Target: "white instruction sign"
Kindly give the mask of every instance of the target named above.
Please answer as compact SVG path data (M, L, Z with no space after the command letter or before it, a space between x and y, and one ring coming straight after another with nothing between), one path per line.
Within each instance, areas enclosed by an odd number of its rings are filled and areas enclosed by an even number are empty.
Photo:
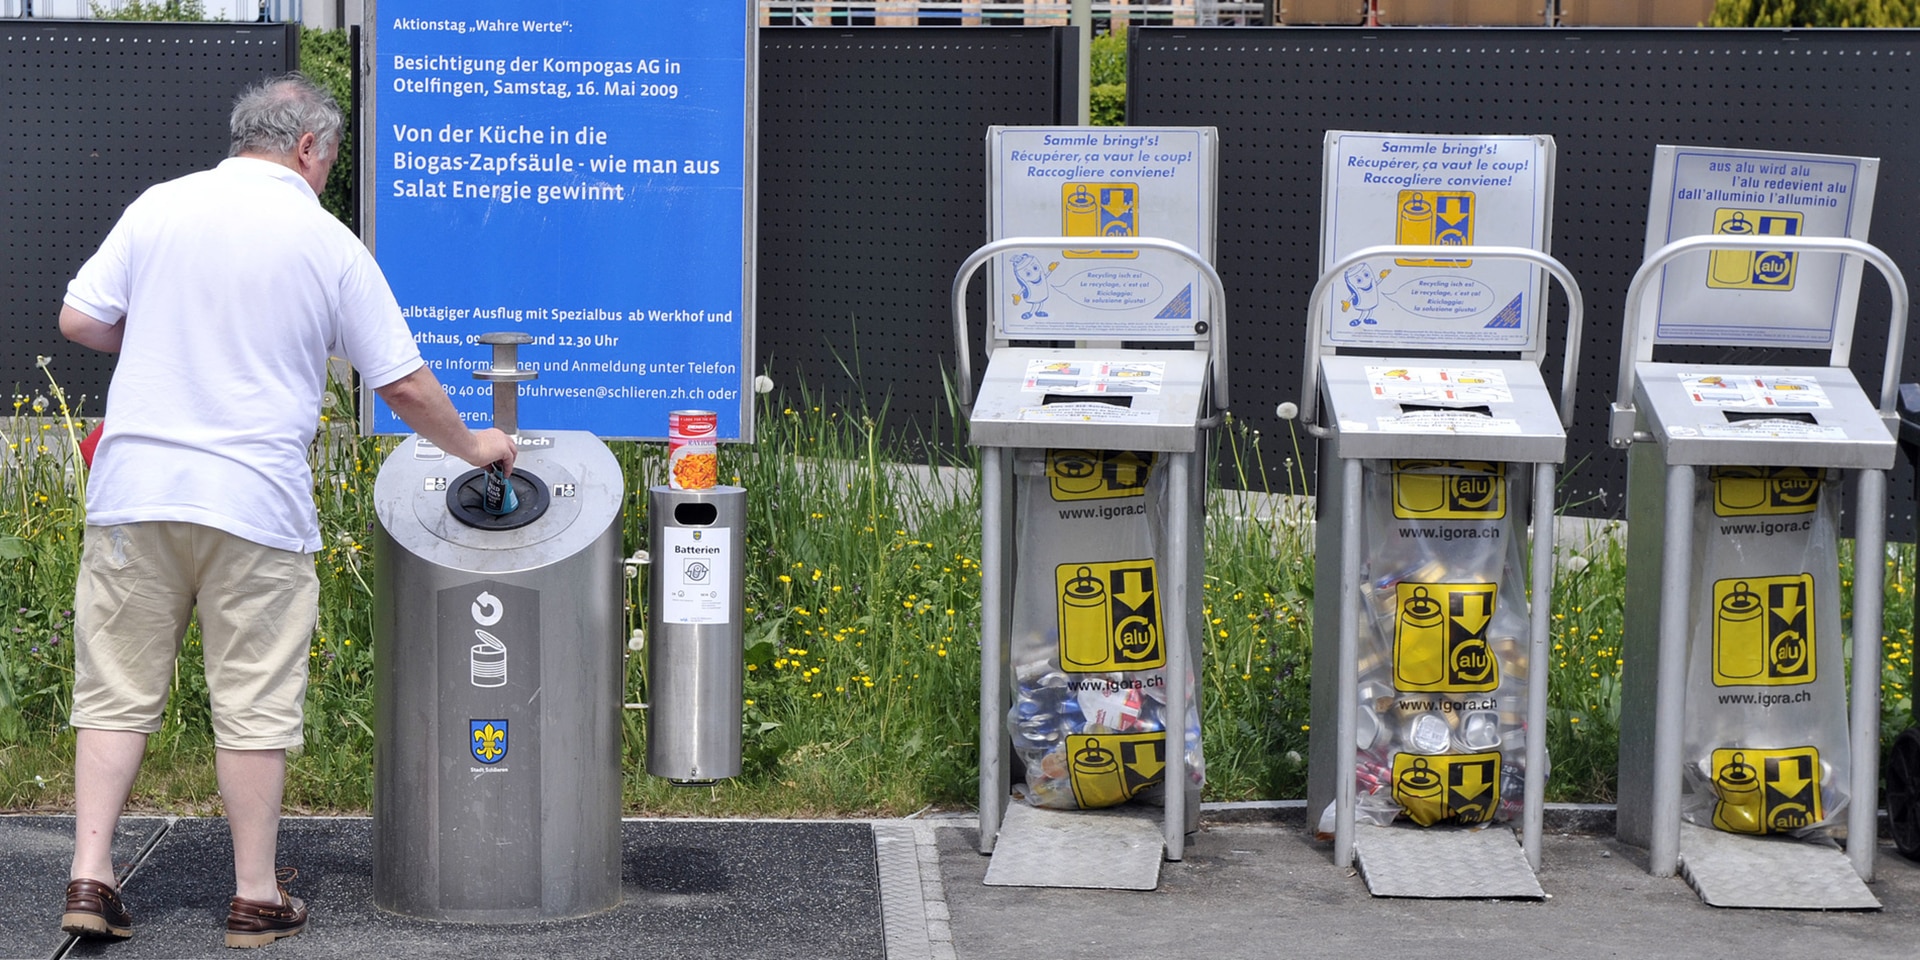
M1055 394L1094 395L1125 394L1159 394L1165 378L1165 362L1118 362L1035 359L1028 362L1023 389L1029 391L1043 391Z
M1511 403L1513 398L1503 370L1491 369L1370 365L1365 368L1371 394L1377 400L1406 403L1431 403L1438 402L1477 404Z
M1707 372L1682 372L1679 379L1694 406L1742 409L1763 409L1798 410L1831 408L1832 404L1817 379L1803 376L1777 376Z
M661 592L661 622L676 624L724 624L732 622L731 597L731 529L709 527L665 527L662 531L662 543L654 559L654 575L664 578Z
M1662 145L1656 148L1645 255L1675 240L1698 235L1848 237L1863 240L1868 236L1879 159L1753 150ZM1640 307L1657 311L1655 338L1658 343L1830 347L1840 326L1851 326L1856 306L1863 260L1836 255L1775 251L1727 250L1691 254L1667 264Z
M1168 340L1194 338L1207 321L1208 295L1199 269L1175 254L1127 247L1126 237L1150 237L1176 241L1204 257L1212 258L1216 135L1212 128L1091 127L993 127L988 136L989 237L1086 237L1085 245L1016 251L1000 257L989 268L989 309L999 336L1011 338Z
M1547 136L1447 136L1331 131L1326 134L1321 260L1322 272L1359 249L1377 245L1516 246L1547 251L1554 161L1554 142ZM1538 348L1544 304L1544 274L1528 262L1466 258L1386 258L1353 264L1331 285L1322 342L1334 347L1373 346L1520 351Z

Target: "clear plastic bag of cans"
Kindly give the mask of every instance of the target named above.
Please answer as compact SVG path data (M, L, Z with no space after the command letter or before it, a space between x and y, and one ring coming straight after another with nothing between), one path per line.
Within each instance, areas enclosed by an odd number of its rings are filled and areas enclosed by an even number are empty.
M1838 488L1834 474L1807 468L1714 467L1696 487L1692 603L1683 745L1686 791L1683 813L1693 823L1743 834L1824 835L1844 819L1850 781L1847 692L1837 550Z
M1529 617L1523 558L1525 496L1518 497L1506 462L1397 460L1368 462L1364 465L1362 575L1364 616L1359 637L1357 742L1358 820L1386 825L1402 814L1422 826L1509 819L1520 808L1524 793Z
M1026 799L1036 806L1065 809L1094 808L1161 798L1169 767L1177 773L1183 761L1194 790L1203 778L1198 704L1191 669L1179 671L1188 693L1181 758L1167 757L1167 653L1163 635L1167 616L1159 574L1165 551L1166 482L1153 453L1056 449L1017 452L1015 458L1017 555L1011 649L1013 695L1007 723L1015 750L1025 769Z

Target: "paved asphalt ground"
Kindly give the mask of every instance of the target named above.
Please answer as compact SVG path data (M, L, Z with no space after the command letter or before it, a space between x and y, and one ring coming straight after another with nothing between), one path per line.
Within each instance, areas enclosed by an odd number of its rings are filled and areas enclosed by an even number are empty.
M298 818L285 821L282 860L301 869L293 887L314 909L309 931L253 954L266 960L320 957L512 958L536 956L763 959L852 958L999 960L1190 958L1608 958L1841 960L1920 957L1920 867L1881 843L1874 889L1885 909L1867 912L1723 910L1703 905L1683 880L1647 877L1644 854L1610 839L1603 813L1550 809L1541 882L1552 898L1544 902L1387 900L1370 897L1360 877L1330 865L1329 846L1303 834L1298 804L1209 810L1182 863L1164 865L1157 891L1129 892L987 887L972 817L833 822L631 820L623 824L624 897L620 908L587 920L494 926L422 922L381 912L371 903L371 824L363 818ZM109 957L167 958L239 956L220 944L231 865L222 821L132 817L124 827L116 856L134 867L124 886L136 919L136 937L122 943L72 942L56 929L72 825L67 817L0 817L0 958Z

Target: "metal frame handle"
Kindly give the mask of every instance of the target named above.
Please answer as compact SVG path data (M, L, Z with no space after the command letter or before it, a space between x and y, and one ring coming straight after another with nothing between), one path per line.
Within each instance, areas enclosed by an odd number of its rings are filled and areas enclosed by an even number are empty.
M1623 320L1624 348L1621 357L1612 425L1616 447L1630 440L1633 427L1632 389L1634 364L1651 360L1655 344L1654 331L1641 307L1649 285L1663 266L1682 256L1703 251L1722 250L1815 252L1856 256L1877 267L1888 285L1892 299L1879 411L1885 420L1895 418L1899 379L1911 300L1905 277L1884 250L1863 241L1840 237L1782 236L1744 237L1708 234L1681 238L1658 249L1642 263L1629 285ZM1836 331L1835 344L1830 353L1830 366L1847 367L1850 363L1852 325ZM1627 435L1623 438L1620 430L1624 419Z
M1358 250L1338 260L1320 276L1310 296L1302 395L1300 400L1301 420L1315 437L1329 437L1331 430L1317 422L1319 374L1318 363L1323 351L1321 331L1332 316L1325 299L1332 282L1355 264L1375 258L1468 259L1516 260L1529 262L1547 271L1561 285L1569 303L1562 383L1559 400L1562 428L1572 429L1584 308L1584 296L1570 271L1560 261L1541 251L1519 246L1377 245ZM1544 328L1539 351L1522 351L1538 365L1545 356ZM1477 350L1470 346L1438 348L1449 350ZM1513 352L1504 350L1482 352Z
M966 289L974 274L983 263L1005 252L1032 249L1044 250L1087 245L1089 237L1010 237L988 243L971 253L956 273L951 292L959 373L959 395L963 405L971 405L973 397L969 323L965 303ZM1180 256L1199 269L1207 283L1211 318L1208 324L1207 340L1211 366L1211 405L1215 413L1229 408L1228 379L1225 351L1227 342L1224 285L1215 268L1196 251L1175 241L1149 237L1126 237L1123 242L1127 248L1159 250ZM986 352L991 356L994 338L989 336ZM1106 242L1118 242L1120 238L1102 238Z

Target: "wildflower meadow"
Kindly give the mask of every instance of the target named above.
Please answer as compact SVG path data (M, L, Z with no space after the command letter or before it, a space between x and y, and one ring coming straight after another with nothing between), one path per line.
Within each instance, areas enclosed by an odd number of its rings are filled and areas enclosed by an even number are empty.
M905 814L926 807L965 807L976 797L981 533L974 451L964 445L886 433L883 411L795 388L758 398L756 445L723 447L720 477L749 491L743 776L709 787L673 787L643 774L645 710L625 712L629 812L716 815ZM1230 419L1212 438L1216 480L1206 521L1205 665L1201 683L1209 801L1299 797L1304 791L1315 560L1297 436L1266 436ZM65 725L70 693L72 593L82 531L85 475L72 451L95 422L89 399L68 399L47 368L44 383L16 387L0 458L0 808L55 811L71 805L72 732ZM306 743L290 763L287 803L296 810L358 812L371 803L373 637L372 479L397 440L360 435L351 391L335 385L311 457L324 546L316 560L323 589L320 622L311 643ZM1624 545L1618 536L1602 536L1563 558L1554 594L1549 730L1550 800L1612 800L1620 697ZM168 711L133 797L135 807L183 813L211 813L218 804L197 630L184 641ZM1888 739L1911 723L1913 548L1898 544L1888 552L1883 734ZM641 548L647 487L664 481L665 451L657 444L614 442L628 485L627 546ZM644 655L626 661L628 701L645 703ZM631 629L641 627L642 570L629 580ZM1267 489L1262 477L1292 477L1288 490Z

